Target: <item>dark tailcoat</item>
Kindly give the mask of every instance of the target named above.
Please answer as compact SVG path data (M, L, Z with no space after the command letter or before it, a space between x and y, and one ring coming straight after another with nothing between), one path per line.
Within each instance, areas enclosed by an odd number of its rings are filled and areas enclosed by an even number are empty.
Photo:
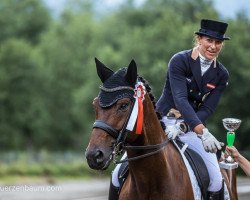
M205 122L209 116L213 113L218 103L222 93L225 88L228 84L229 74L225 67L222 64L215 60L208 69L202 77L201 74L201 70L200 61L197 48L183 51L174 55L169 62L165 85L161 96L157 103L156 107L157 111L164 115L166 115L171 108L174 108L180 111L182 117L185 121L190 127L192 129L197 125L201 123L205 124Z

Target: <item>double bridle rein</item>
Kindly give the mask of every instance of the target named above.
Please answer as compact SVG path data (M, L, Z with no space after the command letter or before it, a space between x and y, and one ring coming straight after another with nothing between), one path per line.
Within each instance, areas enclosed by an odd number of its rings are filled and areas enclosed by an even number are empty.
M93 128L98 128L103 130L109 134L112 137L116 139L116 141L113 146L113 151L110 156L110 160L113 160L115 164L117 164L140 159L153 155L163 150L166 145L168 144L169 140L170 139L166 139L163 143L158 144L141 146L137 146L125 145L125 141L129 132L126 128L133 109L135 102L136 101L132 101L132 106L129 114L121 130L118 130L114 128L105 122L101 120L96 120L93 125ZM121 155L124 150L151 150L151 152L143 154L142 155L124 159L119 161L117 161L117 156ZM123 88L117 87L119 88L114 88L114 90L121 90L125 89ZM105 90L107 88L101 87L102 90ZM132 87L130 89L134 90Z

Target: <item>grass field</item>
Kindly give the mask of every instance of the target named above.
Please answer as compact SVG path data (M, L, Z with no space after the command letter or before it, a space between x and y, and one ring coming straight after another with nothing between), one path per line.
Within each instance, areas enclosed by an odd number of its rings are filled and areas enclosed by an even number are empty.
M5 184L18 182L35 181L41 181L52 182L59 179L72 179L83 178L102 177L109 176L111 172L113 166L110 166L108 170L104 171L96 171L89 168L86 162L84 155L79 153L73 152L52 152L42 151L37 153L17 152L6 152L0 154L0 183L5 183Z

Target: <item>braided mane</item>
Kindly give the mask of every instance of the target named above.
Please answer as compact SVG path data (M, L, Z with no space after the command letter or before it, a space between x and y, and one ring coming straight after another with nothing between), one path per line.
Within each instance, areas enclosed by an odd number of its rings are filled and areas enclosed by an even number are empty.
M154 95L151 93L151 88L147 80L140 76L138 77L139 81L141 81L143 83L146 89L147 93L148 93L151 100L153 104L155 110L156 108L156 104ZM162 117L162 115L158 112L156 110L156 114L158 118L160 121L161 125L164 131L166 128L165 124L161 121Z

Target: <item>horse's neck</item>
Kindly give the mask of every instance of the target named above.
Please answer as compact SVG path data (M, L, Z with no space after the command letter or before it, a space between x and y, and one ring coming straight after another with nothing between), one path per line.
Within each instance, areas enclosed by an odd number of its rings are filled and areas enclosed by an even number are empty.
M151 192L158 191L159 195L156 199L162 198L161 193L164 193L164 199L167 199L168 194L172 194L176 193L180 195L176 190L176 185L174 180L176 179L176 174L182 174L179 176L177 176L177 182L183 182L185 185L190 182L187 172L183 172L183 163L182 159L180 155L172 143L169 142L162 150L153 155L140 159L133 161L129 161L129 171L130 175L127 183L131 189L136 190L136 194L137 193L143 196L141 198L147 199L152 195ZM144 101L144 114L143 131L142 136L138 136L141 138L136 145L144 145L142 146L150 145L161 144L167 139L165 134L158 119L156 114L152 103L148 96L146 96ZM136 151L132 150L127 151L128 158L144 155L155 150ZM179 197L174 199L180 199Z
M144 116L143 127L142 136L139 136L143 139L138 140L138 143L133 145L143 146L159 144L163 143L166 139L166 137L165 133L162 128L158 118L155 112L154 107L148 95L145 96L144 105ZM137 176L140 173L149 173L147 172L155 173L160 170L162 170L166 169L167 162L163 162L166 158L164 151L160 151L154 155L130 163L130 168L136 168L132 171L137 171L137 169L139 169L136 173ZM154 151L155 149L146 151L128 151L128 157L133 157ZM140 167L144 168L140 170ZM163 168L165 169L160 169Z
M152 101L151 101L149 96L148 95L145 97L144 110L144 119L143 128L144 144L142 145L147 145L158 144L164 141L166 136L162 128L159 120L154 109L154 107Z

